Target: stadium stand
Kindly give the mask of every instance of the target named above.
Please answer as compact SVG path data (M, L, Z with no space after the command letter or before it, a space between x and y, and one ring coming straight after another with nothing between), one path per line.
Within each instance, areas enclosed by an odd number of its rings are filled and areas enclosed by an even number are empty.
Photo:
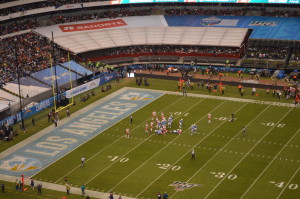
M266 59L285 59L288 53L288 48L286 47L280 47L282 48L274 47L261 47L257 46L255 47L249 47L247 50L247 52L246 57L249 58Z
M202 4L200 8L198 4L189 4L189 6L179 4L175 4L171 6L167 4L158 4L162 6L156 6L151 4L146 8L141 7L139 4L133 5L129 8L121 5L112 7L108 5L99 7L81 7L77 9L70 14L63 13L59 10L54 9L54 15L49 16L45 10L45 17L50 24L60 24L73 22L87 20L107 18L111 18L133 16L145 16L153 14L178 15L208 15L231 16L244 16L247 12L251 12L251 15L264 16L272 16L276 17L280 16L287 17L298 17L299 15L297 8L277 10L279 9L276 7L268 7L268 4L264 7L247 5L242 6L234 5L225 6L226 9L222 9L224 5L221 7L209 4ZM44 14L41 11L36 15L20 16L16 19L9 18L3 21L5 22L0 27L1 36L3 35L23 30L32 29L46 25L37 19ZM14 10L20 13L20 9L25 11L36 8L39 6L44 7L55 6L55 2L41 0L40 2L35 1L33 4L27 4L24 6L20 5L16 7L7 7L6 10L4 5L1 10L1 15L9 14ZM60 1L59 5L63 5L67 3L75 3L88 2L86 1ZM16 3L21 1L15 1ZM254 13L250 11L255 11Z
M18 61L20 65L20 73L21 77L26 76L46 68L49 67L49 56L51 52L51 47L48 40L44 37L32 32L24 34L7 38L1 40L0 52L0 64L4 66L0 70L1 82L7 82L15 80L17 77L17 70L15 61L15 55L18 54ZM67 52L56 46L56 57L59 62L61 62L66 59ZM17 49L17 51L14 50Z

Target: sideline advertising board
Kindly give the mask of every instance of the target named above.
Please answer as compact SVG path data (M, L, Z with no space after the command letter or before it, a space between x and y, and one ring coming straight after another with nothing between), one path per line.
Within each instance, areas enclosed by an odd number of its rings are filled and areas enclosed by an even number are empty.
M111 80L116 78L117 77L117 73L115 72L112 73L94 80L86 83L82 85L78 86L67 91L66 92L66 97L69 98L76 96L87 91L95 88L110 81Z

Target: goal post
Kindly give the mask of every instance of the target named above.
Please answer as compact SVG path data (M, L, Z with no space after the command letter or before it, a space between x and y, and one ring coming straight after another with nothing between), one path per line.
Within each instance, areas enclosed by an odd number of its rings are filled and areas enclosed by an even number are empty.
M69 103L67 105L63 105L62 101L63 95L58 96L58 93L55 92L55 81L57 81L57 77L54 72L53 65L53 61L51 55L50 56L50 62L52 77L52 89L54 101L54 108L55 112L58 112L67 108L73 105L74 103L74 99L73 95L71 98L71 102L67 102ZM69 77L70 77L69 81L70 85L70 89L74 88L73 87L72 82L72 75L70 63L70 54L68 51L68 61Z

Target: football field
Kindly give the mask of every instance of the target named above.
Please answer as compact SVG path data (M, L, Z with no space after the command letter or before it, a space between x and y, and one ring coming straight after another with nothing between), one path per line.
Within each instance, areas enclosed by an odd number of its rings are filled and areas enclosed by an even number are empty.
M134 123L130 124L128 115L105 130L36 174L33 179L59 184L65 184L65 176L73 187L80 187L83 183L90 190L102 192L113 192L117 195L121 195L136 198L157 198L156 194L167 192L170 198L178 199L193 198L279 198L300 198L300 170L300 146L300 109L286 106L235 101L224 99L203 98L199 96L184 97L174 94L164 94L155 100L132 113ZM184 119L181 135L170 133L166 135L157 135L145 132L145 123L150 124L153 110L160 117L162 111L167 118L172 114L174 118L171 130L178 129L180 119ZM196 124L198 128L196 133L191 134L190 129L191 124ZM129 128L131 133L130 138L124 137L126 128ZM82 156L86 157L85 165L81 168L80 161ZM194 148L196 160L191 160L191 152ZM212 113L212 122L208 123L208 113ZM242 133L242 127L246 127L246 132ZM234 121L232 121L232 113L234 113Z

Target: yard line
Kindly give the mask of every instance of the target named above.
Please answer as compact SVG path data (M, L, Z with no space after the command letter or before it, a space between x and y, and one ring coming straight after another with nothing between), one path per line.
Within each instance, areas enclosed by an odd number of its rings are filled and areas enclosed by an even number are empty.
M210 191L208 195L205 196L205 199L222 183L224 179L227 179L227 177L242 161L243 160L248 156L248 155L268 134L274 129L277 124L289 114L292 109L293 111L293 108L291 108L276 124L276 125L272 126L270 130L253 146L247 154L246 152L246 154L232 169L228 172L227 173L221 181L220 179L220 182Z
M299 128L298 130L289 140L276 155L277 156L274 156L272 160L267 166L255 180L251 185L249 188L248 186L248 188L241 197L242 199L245 196L252 187L257 181L265 172L274 161L277 157L286 147L298 133L300 130Z
M154 154L149 158L142 164L134 170L124 178L117 184L112 188L111 188L109 192L113 190L114 189L125 180L140 168L150 160L163 150L172 143L178 138L181 136L177 136L176 138L171 141L157 152ZM217 109L222 105L224 105L222 104L226 102L224 101L221 103L212 110L209 112L212 112ZM205 115L199 119L196 123L197 123L208 116ZM189 130L189 128L187 128L184 132Z
M100 153L108 148L112 145L117 142L124 137L122 135L121 137L117 139L107 146L103 148L103 149L99 151L95 154L86 160L85 162L87 162L96 156ZM60 178L56 181L53 183L57 183L60 180L64 178L64 176L67 176L74 171L80 167L80 164L77 166L62 177ZM159 112L158 113L162 112L162 111L167 109L171 106L172 106L176 103L182 99L184 99L184 97L182 97L180 98L169 105L163 109ZM152 118L150 116L149 118L145 120L145 121L134 128L133 127L132 131L134 130L143 124L150 119ZM109 127L108 127L104 130L102 131L104 131L111 127L110 125ZM142 109L144 106L142 107L142 108L137 110L137 111ZM147 105L148 105L150 104L146 104L145 106ZM161 97L164 96L163 94ZM114 123L112 126L115 125Z
M116 161L114 162L110 165L108 166L92 178L85 183L85 185L92 181L94 179L101 174L106 170L112 166L116 163L118 162ZM128 154L136 148L145 142L151 137L153 136L153 134L149 136L143 141L134 147L125 154L119 158L122 158ZM196 106L197 105L205 99L203 97L199 102L195 103L195 104L185 111L182 113L185 113ZM180 115L177 117L176 118L180 117Z
M232 140L240 134L241 131L239 131L233 138L233 139L231 139L220 149L219 150L216 154L215 152L215 155L208 160L202 167L198 169L198 171L191 176L187 181L188 182L200 171L210 162L212 161L214 157L220 153ZM248 126L254 121L262 114L271 106L269 105L254 118L246 125L246 127ZM177 191L171 196L169 197L171 198L175 195L176 195L178 191Z
M167 169L159 176L153 181L143 190L134 198L137 198L139 196L146 190L163 175L169 170L169 168L171 168L177 164L177 163L189 153L192 151L188 150L185 154L174 163L173 164L173 165ZM204 137L196 144L191 148L195 148L198 145L205 139L212 134L212 133L226 122L228 121L226 120L224 120L224 121L209 133ZM239 112L242 108L246 106L249 103L246 103L238 109L235 113ZM172 197L171 195L170 199Z
M276 199L279 199L282 194L284 191L288 186L292 180L298 172L300 169L300 167L298 167L298 169L296 171L287 183L280 193L277 197Z

